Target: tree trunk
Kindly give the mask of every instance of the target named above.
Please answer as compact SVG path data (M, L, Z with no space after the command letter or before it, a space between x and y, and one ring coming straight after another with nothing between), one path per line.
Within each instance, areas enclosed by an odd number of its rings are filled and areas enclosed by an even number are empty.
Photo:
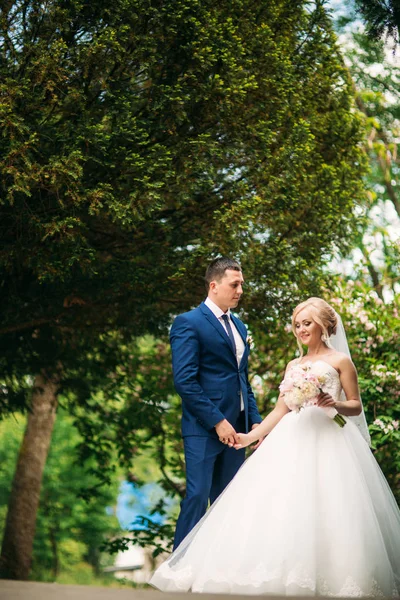
M31 566L33 545L38 507L43 473L48 453L56 415L59 380L58 376L48 377L43 371L36 376L32 393L32 405L19 455L11 491L0 559L0 578L23 580L28 579Z

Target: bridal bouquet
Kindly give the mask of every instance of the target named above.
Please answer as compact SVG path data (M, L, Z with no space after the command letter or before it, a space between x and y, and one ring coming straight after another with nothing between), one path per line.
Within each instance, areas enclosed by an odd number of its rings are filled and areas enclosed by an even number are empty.
M309 366L302 366L298 365L289 369L279 387L281 392L284 396L284 400L287 406L293 411L298 411L307 406L314 405L317 397L322 390L322 386L326 380L325 376L312 373ZM331 418L342 427L346 424L345 419L332 407L321 407L328 415Z

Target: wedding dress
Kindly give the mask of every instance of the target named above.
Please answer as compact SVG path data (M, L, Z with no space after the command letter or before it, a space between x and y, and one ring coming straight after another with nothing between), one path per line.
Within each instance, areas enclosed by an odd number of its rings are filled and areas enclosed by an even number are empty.
M299 411L286 414L242 467L229 485L198 524L168 559L155 572L150 583L162 591L184 591L257 595L263 594L347 597L398 597L400 590L400 512L393 495L367 443L350 419L342 429L318 406L309 406ZM310 364L311 371L325 379L324 390L337 400L341 396L341 386L338 372L326 362L319 360Z

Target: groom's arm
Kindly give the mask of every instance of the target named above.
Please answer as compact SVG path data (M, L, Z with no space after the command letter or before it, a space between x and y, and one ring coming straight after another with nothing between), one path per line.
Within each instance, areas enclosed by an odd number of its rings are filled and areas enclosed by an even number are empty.
M180 315L175 319L171 329L170 338L172 353L172 362L174 383L177 393L181 396L182 400L187 406L189 410L206 429L210 429L214 428L216 424L226 418L204 392L198 381L199 363L199 342L196 333L185 315Z
M245 374L247 390L248 406L248 412L249 424L250 430L253 425L261 423L263 419L262 418L259 413L257 405L253 391L249 381L248 372L248 364L246 361ZM247 337L247 329L243 323L238 319L238 323L236 323L236 326L241 326L243 329L242 334L245 340Z
M245 369L247 386L248 403L248 407L249 425L250 429L252 425L261 423L263 419L262 418L259 413L257 405L253 391L249 381L248 374L248 368L246 365L246 371Z

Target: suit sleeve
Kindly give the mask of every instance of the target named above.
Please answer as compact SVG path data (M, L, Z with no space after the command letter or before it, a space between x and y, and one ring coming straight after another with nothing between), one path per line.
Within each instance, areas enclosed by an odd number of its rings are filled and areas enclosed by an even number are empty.
M257 423L261 423L263 419L261 417L259 413L254 394L251 386L249 382L248 373L248 365L246 364L245 370L245 374L247 390L248 411L249 427L250 428ZM247 337L247 329L243 323L239 319L235 322L236 328L242 327L242 334L245 340Z
M174 383L177 392L181 397L183 402L203 427L210 430L225 417L204 392L198 381L200 351L198 338L194 329L185 315L180 315L175 319L171 329L170 338L172 353L172 363Z
M246 380L247 384L248 402L248 406L249 426L251 429L251 426L257 423L261 423L263 419L261 417L259 413L254 394L248 378L248 368L246 365Z

